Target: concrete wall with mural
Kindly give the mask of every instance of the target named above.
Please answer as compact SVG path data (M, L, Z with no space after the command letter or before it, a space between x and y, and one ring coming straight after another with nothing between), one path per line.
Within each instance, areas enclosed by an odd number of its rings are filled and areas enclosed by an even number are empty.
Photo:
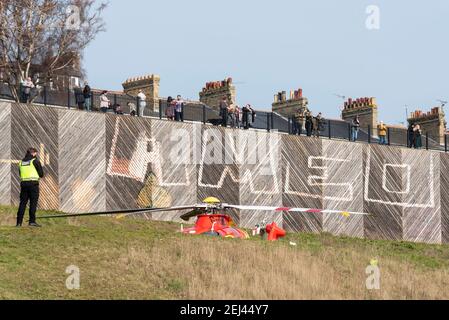
M89 113L77 111L0 102L0 203L6 205L18 205L19 187L17 163L24 155L27 148L34 145L39 151L46 175L41 184L40 208L61 210L67 212L89 212L151 206L172 206L198 203L208 196L217 196L224 202L235 204L317 208L369 212L372 216L356 216L344 217L339 215L238 211L231 213L242 227L251 227L265 219L277 222L290 232L327 232L337 235L434 243L449 243L449 155L443 153L293 136L283 134L226 129L199 124L177 123L159 120ZM180 212L147 217L159 220L177 220Z

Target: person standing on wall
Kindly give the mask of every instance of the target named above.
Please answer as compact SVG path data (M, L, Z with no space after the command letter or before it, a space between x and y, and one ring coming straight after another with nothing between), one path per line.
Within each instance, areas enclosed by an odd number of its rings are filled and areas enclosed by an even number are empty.
M92 97L92 92L90 86L89 86L87 81L86 80L85 85L83 90L84 102L84 110L85 110L89 112L91 111Z
M423 145L422 142L422 131L420 125L416 124L414 127L413 131L414 133L413 146L415 149L421 149Z
M385 125L383 121L381 121L377 128L378 132L379 140L379 144L384 145L388 144L387 143L387 138L388 129L386 125Z
M175 109L175 121L182 122L183 122L184 118L183 120L184 101L182 99L181 95L178 95L177 97Z
M235 128L236 124L235 113L235 104L232 100L228 107L227 111L229 122L231 126L231 128Z
M130 102L128 102L127 105L129 109L130 115L131 116L136 116L137 114L136 109L136 105L134 103Z
M306 114L305 111L300 109L295 116L296 116L297 126L297 130L299 136L300 134L300 137L303 131L304 131L305 125Z
M228 119L228 110L229 106L226 97L223 97L222 100L219 105L221 120L221 124L223 127L227 127Z
M249 103L242 108L242 124L244 129L247 130L249 129L249 125L250 119L251 109Z
M323 132L323 119L321 111L317 116L313 118L313 136L320 138L321 132L322 130Z
M174 121L175 119L175 112L176 102L170 95L167 99L167 106L165 112L165 114L168 120L170 121Z
M360 127L360 120L358 115L357 114L353 120L352 119L351 129L352 137L352 141L356 142L358 139L358 135Z
M411 123L408 128L407 132L408 140L408 148L413 148L415 145L415 124L413 123Z
M251 106L250 104L251 114L252 118L251 116L252 124L254 124L255 123L257 115L257 113Z
M36 212L39 196L39 181L44 175L43 169L37 157L37 150L33 148L28 149L24 159L19 164L19 171L21 183L20 199L20 203L17 215L17 227L21 227L22 225L25 212L28 201L30 202L29 215L29 226L34 227L41 227L36 222Z
M300 120L301 115L299 110L295 112L292 117L292 134L295 135L301 135Z
M139 104L138 107L139 118L144 116L144 112L146 107L146 96L143 91L144 90L140 90L138 96L137 94Z
M308 137L311 137L313 132L313 116L311 112L308 112L306 116L306 132Z
M74 88L75 101L79 110L84 110L85 99L83 90L82 88L77 86L77 87Z
M27 77L26 80L22 81L21 84L21 95L22 97L21 102L24 103L28 103L30 102L31 90L35 88L35 85L34 85L32 80L31 77Z
M107 113L108 109L110 105L110 101L107 96L107 91L103 91L100 96L100 111L104 113Z
M241 128L242 118L241 108L237 105L235 107L235 116L236 124L236 128Z

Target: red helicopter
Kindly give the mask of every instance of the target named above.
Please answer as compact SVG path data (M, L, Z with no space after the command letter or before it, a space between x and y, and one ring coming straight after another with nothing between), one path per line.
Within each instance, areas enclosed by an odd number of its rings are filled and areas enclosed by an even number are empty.
M196 223L193 227L181 230L184 234L195 235L203 235L218 236L226 238L231 238L248 239L249 236L247 232L236 227L231 217L226 213L229 209L286 212L298 212L312 214L326 213L329 214L340 214L345 217L353 215L369 215L365 213L350 212L335 210L309 209L305 208L272 207L264 206L253 206L231 205L223 203L218 199L214 197L209 197L204 200L202 204L162 208L150 208L121 210L105 212L70 214L43 216L37 218L40 219L64 218L73 217L78 217L102 215L115 215L122 217L138 214L163 212L192 210L187 213L182 215L181 219L188 222L192 217L197 217ZM254 234L267 235L269 240L276 240L286 234L276 223L268 224L264 222L256 226L257 230Z
M226 238L233 238L248 239L249 237L248 233L241 229L235 227L235 224L229 215L224 214L224 211L229 207L223 207L218 199L214 197L209 197L204 200L202 205L198 205L194 210L181 216L184 221L188 221L193 217L197 217L194 227L180 230L185 234L198 235L205 234L203 235L220 236Z

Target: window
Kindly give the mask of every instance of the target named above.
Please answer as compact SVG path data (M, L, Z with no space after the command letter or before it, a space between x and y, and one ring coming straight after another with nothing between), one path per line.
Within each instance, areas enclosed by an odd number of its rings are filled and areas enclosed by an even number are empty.
M80 85L80 79L77 77L72 77L74 76L70 77L70 84L69 82L70 88L79 87Z

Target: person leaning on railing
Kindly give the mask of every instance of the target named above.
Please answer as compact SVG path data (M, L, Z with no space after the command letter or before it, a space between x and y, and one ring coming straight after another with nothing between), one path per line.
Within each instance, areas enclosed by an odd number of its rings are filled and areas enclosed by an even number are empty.
M136 116L137 114L136 109L136 105L134 103L130 102L128 102L127 105L130 111L130 115L132 116Z

